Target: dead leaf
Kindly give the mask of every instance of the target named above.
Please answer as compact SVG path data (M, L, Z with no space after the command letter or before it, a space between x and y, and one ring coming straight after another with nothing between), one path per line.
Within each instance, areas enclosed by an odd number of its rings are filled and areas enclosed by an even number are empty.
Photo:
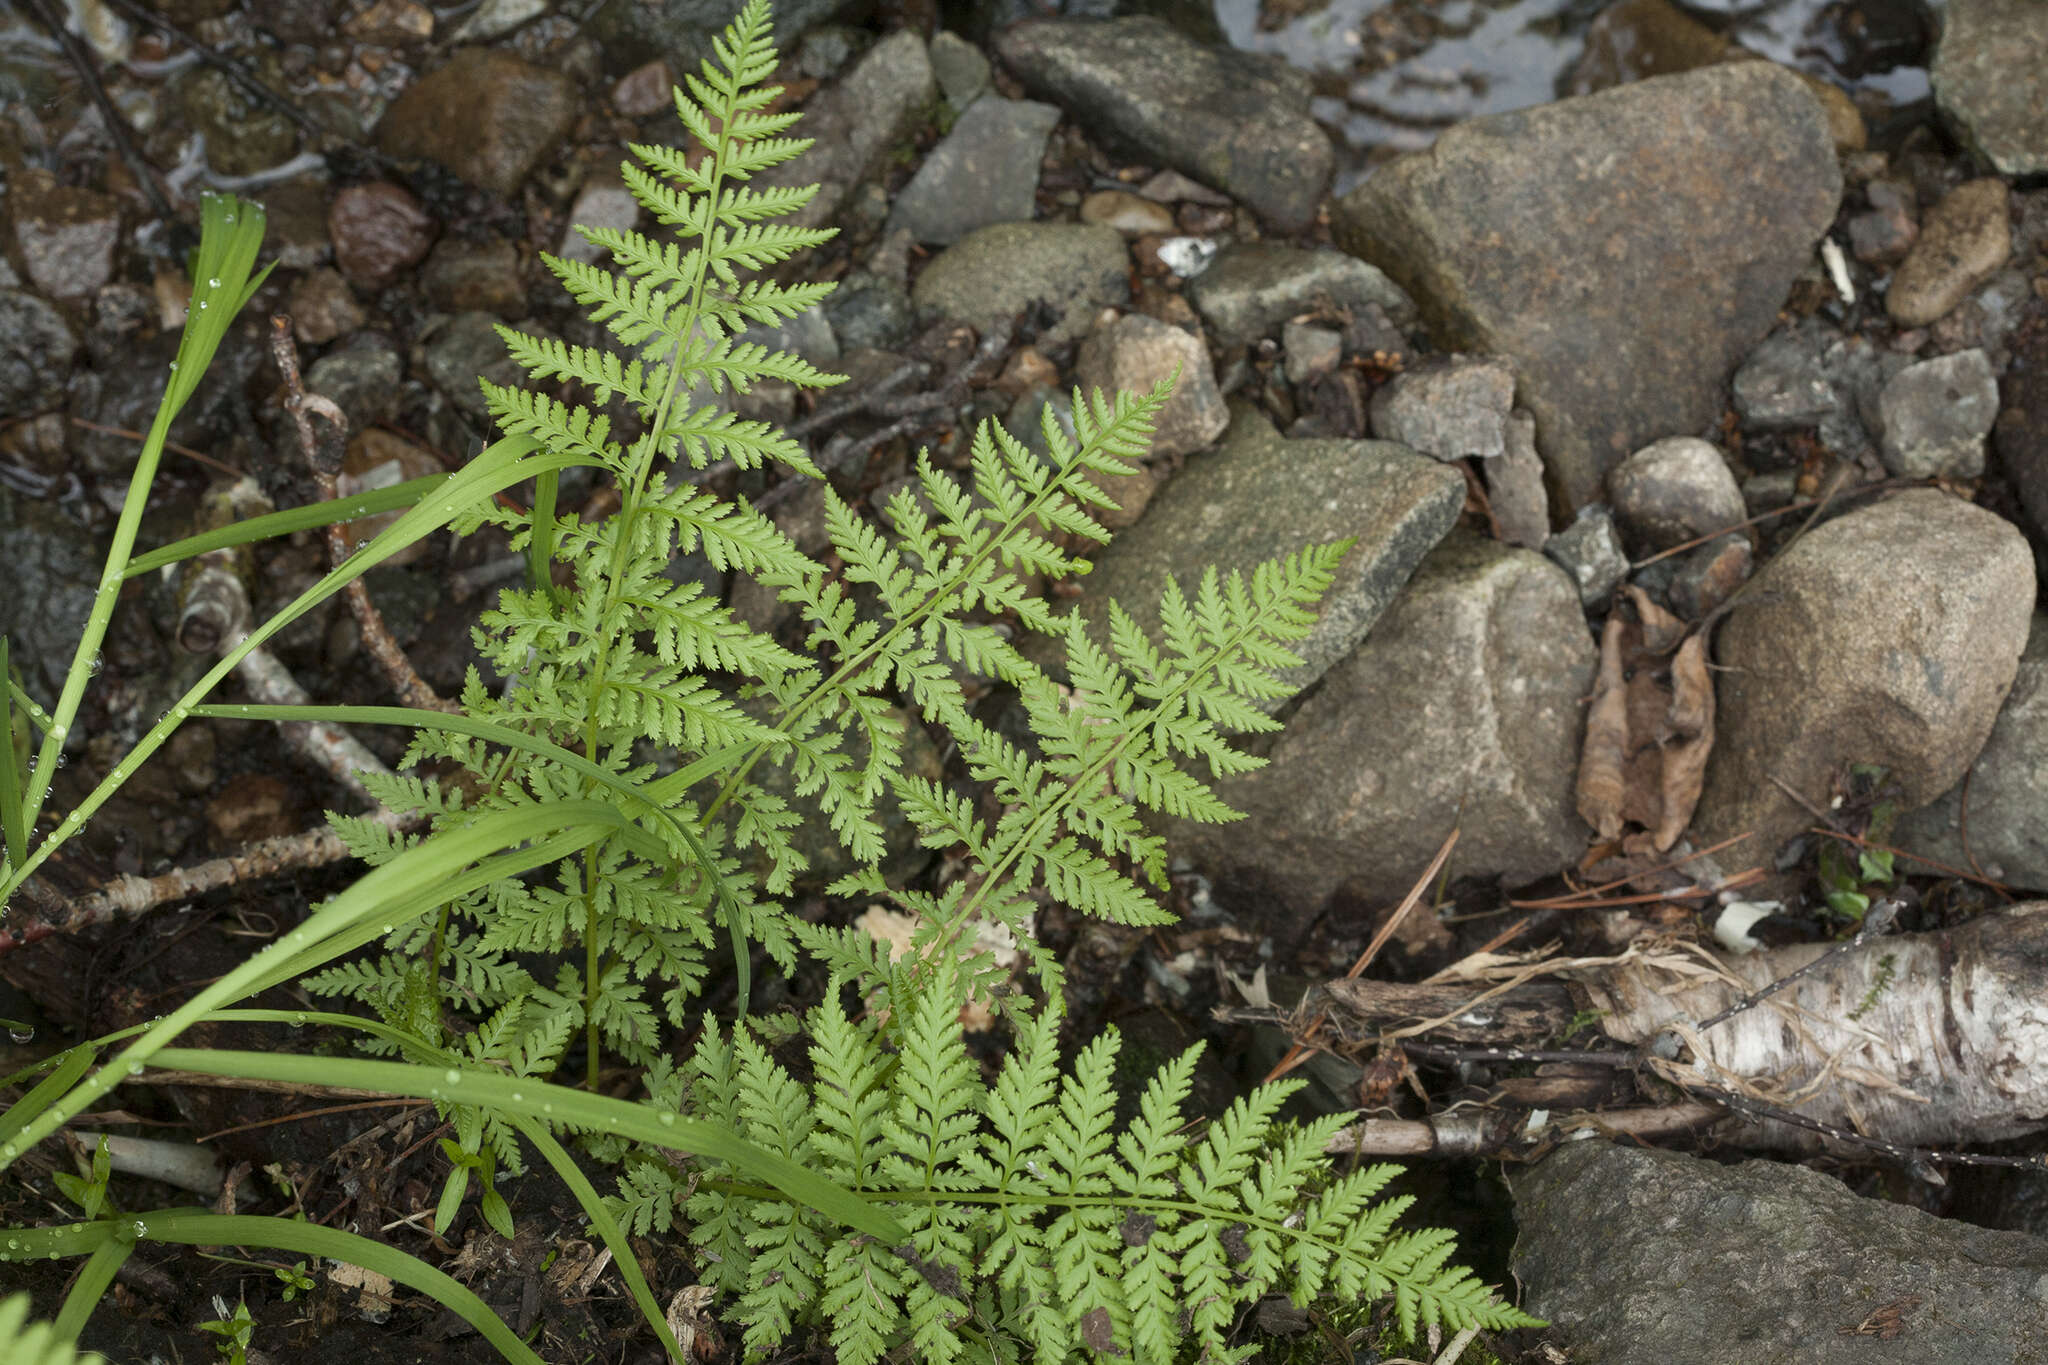
M1589 714L1577 785L1577 809L1582 818L1605 839L1618 838L1623 825L1624 782L1623 777L1628 728L1626 688L1621 653L1623 625L1618 613L1610 616L1603 631L1600 664Z
M1707 762L1714 745L1715 694L1707 664L1704 632L1688 637L1674 656L1671 670L1672 701L1666 718L1671 737L1662 747L1662 816L1656 827L1656 847L1667 852L1683 835L1702 792Z

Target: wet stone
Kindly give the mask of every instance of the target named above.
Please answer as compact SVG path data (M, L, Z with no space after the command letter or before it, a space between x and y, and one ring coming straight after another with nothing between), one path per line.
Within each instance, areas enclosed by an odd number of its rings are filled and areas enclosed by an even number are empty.
M293 320L295 333L301 342L311 345L323 345L362 327L367 317L343 277L330 267L310 271L294 283L287 299L287 309Z
M19 289L0 289L0 411L18 415L60 402L66 376L79 348L78 340L60 313L39 296Z
M1582 507L1570 526L1550 536L1543 545L1543 552L1565 569L1577 587L1583 604L1589 611L1605 608L1615 590L1628 575L1629 562L1616 530L1611 510L1606 504L1596 503Z
M1882 430L1881 453L1886 469L1900 477L1972 479L1983 473L1986 441L1999 412L1997 380L1983 351L1973 349L1912 365L1902 370L1885 385L1878 402Z
M378 147L390 156L432 160L469 183L508 198L567 133L578 112L580 98L574 82L561 73L537 67L506 51L470 47L459 49L446 65L415 82L390 106L377 130Z
M868 183L901 142L921 127L937 89L925 42L912 30L902 29L876 42L840 79L827 86L805 105L800 135L815 142L805 155L755 175L756 188L818 186L817 192L802 209L777 221L790 226L825 227L840 219L842 204L858 219L868 212L858 191L865 185L879 202L873 206L887 213L887 193ZM777 36L785 42L799 30L809 6L776 10ZM613 4L604 11L612 14L631 7ZM696 71L695 60L677 69Z
M345 188L336 195L329 213L329 228L338 268L354 284L372 292L394 283L401 273L424 259L438 231L438 224L412 194L390 182L374 182Z
M307 390L325 396L338 405L348 419L351 431L359 431L396 415L404 364L391 338L375 333L357 333L341 348L321 357L306 371Z
M31 284L50 298L73 298L90 294L108 282L112 275L114 251L120 236L119 201L93 190L59 184L52 175L37 168L18 172L8 197L14 243Z
M1534 417L1521 408L1511 412L1504 430L1504 454L1481 465L1493 519L1501 542L1540 551L1550 536L1549 503L1543 480L1543 467L1536 448Z
M1741 491L1720 449L1709 442L1692 437L1672 437L1652 443L1628 457L1608 475L1608 490L1615 517L1631 546L1647 556L1741 522L1747 515Z
M437 310L449 312L484 311L512 322L527 314L527 290L521 273L518 247L500 238L480 242L445 237L431 252L420 274L421 285Z
M915 312L908 292L899 284L864 271L846 277L822 305L841 347L846 350L862 348L888 350L909 340L915 329Z
M1500 360L1455 356L1432 360L1392 378L1374 394L1370 413L1374 436L1399 443L1442 460L1497 457L1505 449L1505 425L1515 397L1515 377L1510 367Z
M1927 326L1952 310L2006 262L2012 249L2007 214L2008 191L2003 181L1987 178L1961 184L1926 214L1919 238L1893 275L1885 304L1892 319L1904 327Z
M971 231L996 223L1029 221L1034 215L1036 187L1046 140L1061 114L1053 105L990 96L975 101L927 158L897 198L889 226L908 230L917 242L935 244L955 243Z
M617 81L611 95L613 107L627 117L644 119L673 109L672 92L676 83L666 62L659 58L640 65Z
M220 175L234 177L254 175L289 161L300 146L296 127L282 112L256 101L222 71L202 66L178 78L175 96L186 123L205 137L206 163ZM266 55L258 64L259 74L267 74L273 87L284 83L275 59Z

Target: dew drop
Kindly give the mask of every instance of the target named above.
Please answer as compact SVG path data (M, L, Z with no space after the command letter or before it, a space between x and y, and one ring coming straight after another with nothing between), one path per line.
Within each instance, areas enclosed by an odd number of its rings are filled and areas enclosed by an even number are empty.
M18 1045L24 1045L34 1041L36 1031L32 1028L9 1028L9 1035L10 1041Z
M522 1103L524 1098L523 1092L513 1091L510 1098L513 1103Z
M127 1074L131 1076L137 1076L141 1074L144 1069L143 1064L138 1061L132 1061L127 1064L126 1069Z
M444 1073L444 1079L448 1084L452 1085L460 1083L462 1076L458 1070L450 1069Z
M201 309L206 309L209 305L209 301L205 299L199 300L197 306Z
M295 1013L291 1021L291 1027L297 1028L303 1026L307 1021L307 1015L303 1012Z
M131 1224L133 1235L139 1239L147 1235L148 1227L144 1221L140 1220L136 1220Z
M11 1143L0 1146L0 1159L11 1161L17 1154L17 1148Z
M9 1251L14 1251L19 1250L20 1246L19 1240L15 1238L10 1238L7 1243L7 1247Z
M209 279L208 283L211 288L221 288L222 282L217 276Z
M169 363L169 369L174 371L179 368L178 362L174 360Z
M676 1117L673 1113L664 1112L659 1115L659 1122L665 1126L671 1126L674 1124Z
M552 1106L551 1102L544 1102L541 1107L542 1114L552 1114Z

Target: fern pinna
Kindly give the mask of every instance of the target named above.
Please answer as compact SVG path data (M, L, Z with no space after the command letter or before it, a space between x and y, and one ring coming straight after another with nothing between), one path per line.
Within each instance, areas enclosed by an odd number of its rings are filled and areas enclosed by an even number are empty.
M308 984L373 1005L424 1061L447 1055L450 1012L470 1018L456 1047L477 1063L546 1076L581 1035L592 1079L603 1049L645 1068L672 1111L687 1081L701 1111L898 1206L913 1244L889 1248L834 1234L815 1214L715 1180L690 1189L660 1153L633 1153L623 1203L640 1226L666 1226L681 1199L707 1263L765 1346L820 1310L848 1360L908 1342L930 1357L1057 1359L1079 1349L1165 1360L1184 1337L1217 1354L1248 1295L1395 1292L1408 1315L1501 1323L1521 1320L1443 1266L1444 1235L1387 1236L1397 1203L1358 1218L1383 1173L1321 1183L1323 1124L1269 1141L1282 1089L1260 1091L1193 1144L1174 1136L1189 1060L1155 1081L1136 1128L1112 1141L1106 1041L1058 1080L1055 1008L1023 1026L1016 1057L985 1093L960 1041L959 1000L996 993L995 962L973 946L986 931L1018 943L1056 1003L1059 971L1032 936L1031 914L1048 897L1121 924L1161 924L1166 851L1147 814L1231 820L1208 782L1257 765L1226 737L1274 728L1268 712L1346 545L1313 546L1254 570L1164 585L1157 638L1113 605L1099 633L1048 606L1039 584L1088 569L1072 546L1106 540L1100 477L1134 473L1170 390L1076 398L1071 438L1047 416L1041 456L991 421L976 430L960 472L921 457L876 524L824 485L830 566L807 557L758 509L703 486L714 464L821 478L801 446L771 425L734 416L723 397L769 379L814 389L837 379L744 336L815 306L831 286L775 283L759 274L831 234L779 223L815 191L758 187L753 177L804 150L763 80L776 66L764 0L751 0L676 102L690 149L635 145L624 179L662 233L584 229L614 269L546 258L573 297L616 338L615 351L500 330L534 380L580 390L580 403L532 389L483 385L501 429L600 470L618 490L616 510L595 521L556 513L556 486L542 480L529 510L479 509L527 553L529 579L482 617L475 642L501 684L472 672L461 699L471 725L422 728L407 759L457 767L458 779L377 778L375 795L448 831L486 812L571 799L615 803L626 827L538 880L499 880L387 938L381 958L327 970ZM847 982L890 986L902 1002L888 1035L849 1022L832 999L813 1016L815 1091L775 1068L745 1024L701 1047L687 1075L668 1064L669 1036L686 1025L720 929L732 938L740 1015L747 1015L749 944L789 972L807 955ZM856 866L831 892L893 899L919 918L911 966L893 965L866 934L808 924L781 905L804 865L791 831L819 817ZM690 552L772 588L805 629L800 651L748 627L700 584L670 577L672 560ZM494 1172L522 1166L514 1129L486 1111L447 1104L456 1120L444 1228L471 1174L495 1217ZM877 806L886 796L961 873L938 887L888 885ZM904 772L904 703L955 740L973 790ZM1014 688L1029 739L1003 733L970 710L964 676ZM385 863L410 841L372 820L336 822L360 857ZM1012 642L1019 628L1055 637L1068 681L1058 685ZM757 778L783 767L812 818Z
M1293 1127L1274 1120L1296 1081L1262 1086L1192 1137L1182 1121L1198 1048L1163 1066L1145 1088L1132 1124L1115 1132L1117 1035L1099 1035L1061 1075L1058 1001L1017 1019L1015 1045L991 1086L965 1048L957 1017L964 998L955 972L940 966L899 987L886 1025L850 1021L834 988L809 1015L811 1083L800 1083L742 1026L726 1038L711 1021L686 1070L656 1076L657 1101L735 1117L748 1137L882 1203L911 1232L911 1243L891 1248L842 1229L709 1163L692 1187L651 1157L631 1169L617 1211L637 1231L667 1231L679 1202L710 1279L736 1298L750 1354L759 1356L804 1327L826 1333L841 1365L866 1365L907 1346L918 1361L1132 1361L1160 1365L1186 1358L1243 1360L1253 1348L1234 1343L1247 1310L1268 1294L1353 1301L1392 1293L1405 1335L1425 1324L1506 1328L1533 1322L1448 1261L1450 1233L1394 1230L1408 1197L1372 1202L1399 1168L1382 1164L1336 1177L1323 1153L1344 1115Z

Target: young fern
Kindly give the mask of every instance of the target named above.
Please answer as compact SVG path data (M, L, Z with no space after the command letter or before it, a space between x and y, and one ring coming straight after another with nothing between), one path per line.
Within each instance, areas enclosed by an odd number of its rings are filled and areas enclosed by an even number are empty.
M1082 1353L1165 1362L1188 1340L1223 1358L1240 1310L1263 1293L1396 1295L1405 1321L1524 1322L1445 1262L1447 1235L1390 1233L1402 1200L1366 1208L1392 1168L1330 1180L1320 1153L1335 1120L1282 1134L1272 1118L1288 1087L1263 1088L1192 1144L1176 1135L1193 1057L1161 1072L1128 1133L1111 1134L1113 1040L1097 1041L1062 1079L1056 1056L1058 965L1032 937L1030 915L1047 897L1124 925L1164 923L1165 847L1146 815L1232 820L1208 782L1258 765L1226 737L1275 728L1267 712L1347 545L1313 546L1255 569L1163 585L1158 642L1114 605L1101 638L1039 596L1039 581L1087 571L1072 544L1106 541L1098 476L1135 473L1172 381L1141 395L1076 397L1072 438L1047 419L1043 458L991 421L975 432L964 477L923 456L876 526L828 486L821 490L834 567L813 561L746 500L717 497L697 479L717 462L820 478L803 449L781 431L702 400L772 379L812 389L838 380L741 334L810 309L831 286L774 284L757 274L831 234L777 223L815 193L748 183L805 148L761 82L775 67L765 0L750 0L676 104L695 151L634 145L625 183L666 235L584 229L616 269L545 258L571 294L616 337L616 352L500 330L534 380L578 385L585 402L484 384L501 429L609 472L619 503L602 521L554 515L555 487L542 481L530 512L483 509L528 554L529 580L483 616L475 640L502 687L471 673L461 699L473 727L422 726L406 760L453 762L461 779L378 778L371 789L389 808L425 812L437 833L520 808L596 799L616 807L624 825L537 880L501 879L386 937L381 958L330 968L306 984L372 1005L414 1062L460 1054L524 1077L548 1076L581 1032L590 1077L604 1048L645 1069L657 1104L696 1109L887 1204L912 1240L885 1248L759 1189L713 1180L692 1188L664 1154L589 1138L600 1155L630 1156L619 1204L638 1230L667 1230L680 1205L716 1282L737 1296L756 1352L810 1324L827 1324L843 1360L868 1361L906 1344L924 1358L1054 1361ZM685 1073L668 1064L669 1034L686 1026L719 927L732 936L743 1017L749 942L787 971L807 952L848 983L886 986L898 1004L887 1031L849 1022L833 995L811 1018L816 1086L801 1085L768 1058L755 1020L724 1041L713 1024ZM913 957L894 965L866 934L808 924L781 904L806 864L791 833L805 816L757 777L782 766L857 866L831 892L893 898L919 917ZM1055 1004L1021 1026L1018 1050L992 1091L984 1087L960 1037L960 1000L992 994L994 960L972 948L977 923L1006 928L1037 968ZM495 1174L522 1169L516 1128L484 1109L445 1103L457 1135L437 1226L445 1227L473 1175L496 1222ZM672 559L691 552L773 589L805 629L800 651L751 629L701 586L668 577ZM965 873L936 890L887 884L878 804L892 797L928 846L958 851ZM903 703L951 736L988 802L904 770ZM1030 739L1010 739L969 711L965 674L1014 688ZM341 836L370 864L386 864L417 842L370 820L339 820ZM1061 642L1069 686L1027 659L998 617ZM451 1010L471 1020L459 1043L445 1037Z
M1452 1236L1440 1230L1394 1231L1407 1197L1374 1200L1400 1168L1385 1164L1338 1175L1323 1152L1345 1116L1286 1126L1274 1118L1297 1081L1262 1086L1192 1137L1182 1121L1198 1048L1164 1065L1145 1088L1134 1123L1114 1132L1116 1034L1096 1037L1062 1076L1058 1055L1059 1003L1017 1018L1015 1047L989 1086L960 1037L961 979L940 966L879 1025L849 1020L835 987L809 1016L811 1084L800 1083L743 1027L727 1038L711 1021L684 1072L663 1072L656 1099L736 1118L747 1137L874 1199L912 1233L909 1245L884 1247L705 1162L693 1183L651 1156L632 1167L616 1212L634 1232L668 1231L680 1207L709 1279L736 1298L749 1355L757 1359L804 1328L827 1335L841 1365L866 1365L907 1345L919 1360L1176 1362L1191 1350L1210 1360L1244 1359L1251 1349L1233 1342L1245 1312L1267 1294L1355 1299L1392 1293L1405 1334L1425 1324L1503 1329L1533 1322L1448 1261Z

